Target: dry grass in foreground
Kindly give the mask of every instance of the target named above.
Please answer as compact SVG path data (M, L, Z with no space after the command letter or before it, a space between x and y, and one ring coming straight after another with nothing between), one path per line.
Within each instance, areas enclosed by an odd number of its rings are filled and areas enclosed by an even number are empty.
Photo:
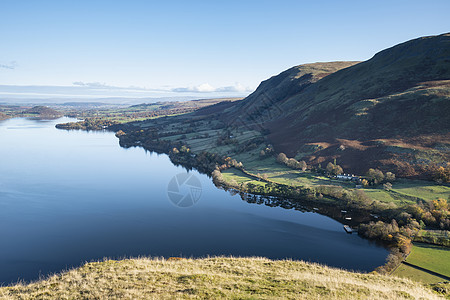
M376 275L355 273L304 262L287 260L275 261L264 258L244 258L216 257L215 258L170 260L142 258L117 261L92 262L78 268L35 283L0 288L0 298L5 299L130 299L189 299L204 298L215 299L219 298L236 299L313 299L321 298L330 299L439 299L439 296L420 284L406 279Z

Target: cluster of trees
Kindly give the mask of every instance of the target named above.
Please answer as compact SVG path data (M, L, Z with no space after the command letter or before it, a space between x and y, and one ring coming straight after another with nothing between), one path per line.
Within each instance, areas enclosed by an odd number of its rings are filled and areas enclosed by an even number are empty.
M221 159L219 164L219 161L217 161L216 169L217 169L220 171L225 170L229 168L233 167L240 170L244 171L242 162L239 162L235 159L230 158L232 157L226 157L222 159Z
M407 223L403 226L399 226L396 220L392 219L390 223L382 222L384 221L371 222L367 224L361 224L359 227L358 232L362 235L370 239L376 239L385 241L399 249L402 253L407 253L410 251L411 243L411 239L414 234L418 232L421 228L420 224L414 219L409 219Z
M55 127L59 129L74 130L102 130L111 126L119 124L118 122L109 120L93 118L87 118L86 120L77 122L73 122L57 124Z
M374 169L370 168L366 173L366 177L369 181L371 183L375 185L380 184L384 182L389 183L393 182L396 178L394 173L390 172L383 173L382 171L378 169Z
M293 169L298 169L304 171L307 169L307 165L305 161L298 161L294 158L289 158L283 153L279 153L277 157L277 162L281 164L283 164Z
M326 167L326 171L331 175L339 175L343 173L343 170L341 166L337 165L336 160L334 160L334 163L329 162Z
M450 215L449 206L447 200L441 198L427 202L421 202L417 204L410 205L405 209L409 214L417 220L424 223L425 225L446 230L450 230Z
M384 241L394 247L387 259L386 264L376 269L376 272L386 274L393 270L404 258L410 251L412 246L411 239L421 228L420 224L415 219L409 219L405 225L399 226L396 220L392 219L390 223L381 221L375 222L371 222L367 224L360 224L358 231L358 233L367 238L380 240Z
M211 174L213 182L217 185L222 185L226 184L226 183L225 179L224 179L222 174L218 168L216 168Z
M194 168L202 172L207 174L211 174L215 170L219 168L218 166L222 166L222 168L228 168L232 162L228 162L221 156L217 154L203 151L197 154L193 154L188 147L182 146L176 151L171 151L169 154L170 159L174 164L183 166L190 169ZM239 166L238 161L235 165Z
M445 246L450 248L450 231L442 230L423 230L418 233L418 234L414 236L414 241L427 243Z
M439 183L450 183L450 163L447 163L445 167L443 166L434 166L432 173L433 179Z

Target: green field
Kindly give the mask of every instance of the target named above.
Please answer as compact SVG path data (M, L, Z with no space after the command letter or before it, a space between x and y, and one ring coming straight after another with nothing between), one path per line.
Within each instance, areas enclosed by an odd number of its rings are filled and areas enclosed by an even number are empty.
M432 182L416 180L406 180L402 179L395 183L392 190L406 196L421 198L428 201L433 200L440 198L448 199L450 195L450 187L436 184Z
M222 172L224 179L228 181L233 180L234 180L238 183L249 182L253 183L258 182L246 174L239 170L237 169L231 168Z
M450 277L450 249L443 247L434 245L419 243L415 243L410 254L407 259L406 262L425 269ZM420 281L426 283L433 283L445 281L443 278L430 274L407 265L402 264L392 275L409 278L413 280Z
M443 275L450 277L450 249L439 246L427 244L419 243L414 244L414 245L411 253L406 260L407 262L421 267Z
M401 264L395 271L392 275L403 278L407 278L412 280L426 284L431 284L441 282L444 280L440 277L438 277L423 271L419 270L407 265L403 264Z

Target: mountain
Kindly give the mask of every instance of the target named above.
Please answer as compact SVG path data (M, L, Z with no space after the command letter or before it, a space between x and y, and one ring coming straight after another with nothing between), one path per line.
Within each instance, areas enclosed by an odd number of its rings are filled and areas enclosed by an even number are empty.
M261 130L276 150L304 160L313 165L335 160L347 171L361 174L369 168L378 168L388 171L394 171L403 176L412 177L422 175L429 164L444 164L450 160L450 33L440 35L418 38L379 52L372 58L363 62L339 62L308 64L294 67L261 83L254 93L221 113L221 120L231 125L243 125Z

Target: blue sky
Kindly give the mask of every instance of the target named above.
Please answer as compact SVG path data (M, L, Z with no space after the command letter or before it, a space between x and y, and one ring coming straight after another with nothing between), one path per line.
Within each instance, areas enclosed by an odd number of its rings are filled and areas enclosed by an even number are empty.
M0 0L0 97L14 97L22 94L32 97L38 94L88 97L115 96L143 97L184 95L193 97L226 96L243 96L255 89L260 82L294 65L322 61L349 60L367 60L380 50L416 37L439 34L450 31L450 1L350 1L132 1L103 1L99 0L83 1L42 1Z

